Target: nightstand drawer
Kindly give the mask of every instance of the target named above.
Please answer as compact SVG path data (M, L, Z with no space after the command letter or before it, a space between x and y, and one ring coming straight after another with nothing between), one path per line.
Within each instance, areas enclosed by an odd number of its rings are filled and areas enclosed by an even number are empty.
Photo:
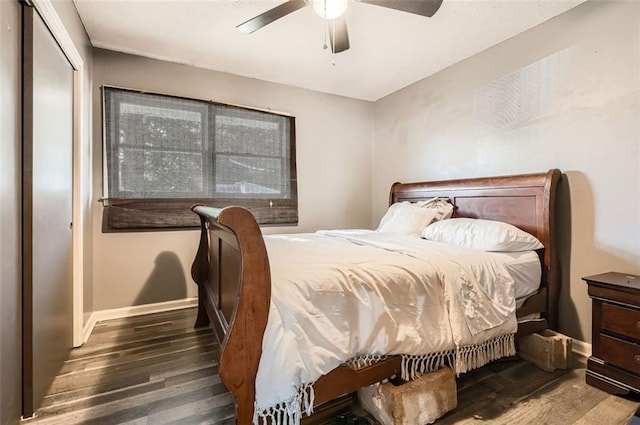
M605 330L634 339L640 340L640 311L611 304L603 303L602 306L602 324L601 329Z
M640 345L632 343L606 335L600 334L599 337L599 353L594 353L599 358L611 364L625 369L634 373L640 373Z

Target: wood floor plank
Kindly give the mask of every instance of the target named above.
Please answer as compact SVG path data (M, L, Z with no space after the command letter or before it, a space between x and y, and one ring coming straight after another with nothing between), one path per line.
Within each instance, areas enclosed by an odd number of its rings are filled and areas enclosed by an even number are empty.
M67 374L56 377L51 386L49 392L54 394L83 387L96 385L104 381L107 375L112 379L129 379L133 376L137 376L142 379L150 380L153 374L180 374L184 367L189 368L195 365L210 366L216 362L216 356L211 351L201 348L175 353L169 353L161 359L152 359L150 365L140 360L123 364L119 363L107 368L84 371L72 374Z
M208 424L212 425L217 424L230 424L235 423L236 415L234 403L229 405L217 408L204 410L198 414L193 414L190 416L172 422L171 425L193 425Z
M146 417L151 413L182 403L188 400L198 400L211 396L228 394L222 383L211 384L212 377L198 380L120 399L88 407L74 410L60 414L42 417L37 421L38 425L63 425L85 423L116 424L137 419L141 417Z
M235 415L235 400L231 393L225 392L212 396L186 402L179 402L179 400L174 400L174 404L169 407L165 405L159 410L149 412L148 419L150 423L161 425L193 421L196 417L200 422L213 423L220 422Z
M181 338L189 338L194 336L203 334L207 335L211 335L211 331L207 329L196 329L192 331L178 330L171 332L167 332L155 337L144 339L136 339L126 342L121 341L116 338L115 340L106 340L101 343L95 342L83 346L79 348L75 348L70 355L70 360L81 358L91 355L95 356L109 354L115 351L139 348L152 344L174 341Z
M113 370L121 365L135 367L139 365L148 365L170 361L175 358L184 358L195 353L209 353L217 357L218 352L216 343L203 341L202 343L194 345L193 343L183 344L170 344L159 349L149 350L133 353L125 353L120 355L116 358L104 359L93 359L85 363L83 368L73 373L85 372L103 369L109 369ZM170 349L170 353L166 352Z
M171 422L171 425L218 425L235 423L235 404L230 404L225 406L213 408L207 408L196 414L195 410L199 410L196 406L191 415Z
M46 416L59 415L77 410L85 409L102 404L123 399L142 394L153 392L165 388L165 382L160 381L150 382L138 385L129 386L111 391L103 391L93 394L88 394L84 397L78 397L77 394L73 397L64 401L60 400L53 401L46 407L39 408L39 414L41 418Z
M118 425L150 425L146 417L141 417L143 418L138 418L131 421L122 422L122 423Z
M120 345L122 345L133 342L141 342L151 340L161 336L176 335L190 333L190 330L177 326L166 329L158 328L148 328L144 330L133 332L121 332L121 331L110 333L101 334L100 337L95 339L94 345L104 345L111 346L115 340Z
M592 425L625 424L629 423L634 411L639 407L637 403L631 400L620 397L609 395L592 409L574 423L574 425Z
M92 386L79 386L68 391L57 393L50 393L44 398L43 407L48 407L54 404L63 403L77 399L81 399L121 389L143 385L148 385L152 384L148 376L142 375L113 379L101 381Z
M64 363L59 375L113 366L119 363L125 363L133 361L144 361L145 359L160 358L170 352L176 353L183 350L194 349L198 349L204 347L211 348L212 353L217 353L217 343L211 340L210 335L202 335L195 338L186 338L173 341L168 341L157 344L152 344L142 347L125 350L121 350L100 356L91 356Z
M192 325L189 319L185 318L186 319L174 320L162 320L157 323L153 321L140 323L139 324L125 323L117 327L103 327L95 331L95 335L94 342L98 343L106 340L110 340L115 336L121 339L142 336L155 333L186 329L188 325Z

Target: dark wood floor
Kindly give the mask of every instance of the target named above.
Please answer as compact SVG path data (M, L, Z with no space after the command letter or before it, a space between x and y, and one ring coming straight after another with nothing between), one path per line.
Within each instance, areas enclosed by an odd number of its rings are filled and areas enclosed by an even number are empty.
M135 425L177 424L235 424L232 397L223 386L217 373L217 345L211 330L194 330L195 309L187 309L99 323L86 344L75 350L56 379L35 418L24 421L26 425L126 424ZM573 370L546 373L526 362L519 360L495 364L466 374L458 380L458 408L436 421L437 425L482 423L501 424L581 424L626 424L639 405L633 400L611 396L584 383L584 363L579 361ZM334 419L333 423L355 423Z

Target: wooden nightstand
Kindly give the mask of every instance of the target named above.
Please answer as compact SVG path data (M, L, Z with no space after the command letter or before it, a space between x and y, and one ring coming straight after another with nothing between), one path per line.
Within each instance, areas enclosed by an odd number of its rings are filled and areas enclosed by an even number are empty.
M586 383L613 394L626 394L630 391L640 393L640 276L611 272L583 278L588 283L588 292L592 300L592 356L588 359L586 375Z

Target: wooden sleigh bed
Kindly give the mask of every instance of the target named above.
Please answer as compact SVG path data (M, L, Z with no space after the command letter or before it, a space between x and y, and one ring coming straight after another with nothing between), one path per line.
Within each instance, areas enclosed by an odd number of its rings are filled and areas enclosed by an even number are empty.
M200 215L202 225L200 243L192 268L192 276L198 287L198 313L195 327L212 326L220 344L219 372L223 383L236 397L236 415L238 424L251 424L254 416L255 382L262 351L262 342L269 312L271 295L271 279L269 261L262 233L253 216L248 210L240 207L229 207L222 209L194 206L193 210ZM455 206L454 217L481 218L509 223L537 237L545 247L541 254L542 276L540 289L516 311L517 318L539 313L541 319L519 323L517 335L523 335L558 326L558 298L560 290L560 273L555 243L554 218L556 187L561 175L559 170L553 169L545 173L403 184L397 183L391 187L389 203L408 201L414 202L435 197L447 198ZM368 385L399 374L401 363L400 356L392 356L359 370L341 366L321 377L313 385L315 394L314 407Z

